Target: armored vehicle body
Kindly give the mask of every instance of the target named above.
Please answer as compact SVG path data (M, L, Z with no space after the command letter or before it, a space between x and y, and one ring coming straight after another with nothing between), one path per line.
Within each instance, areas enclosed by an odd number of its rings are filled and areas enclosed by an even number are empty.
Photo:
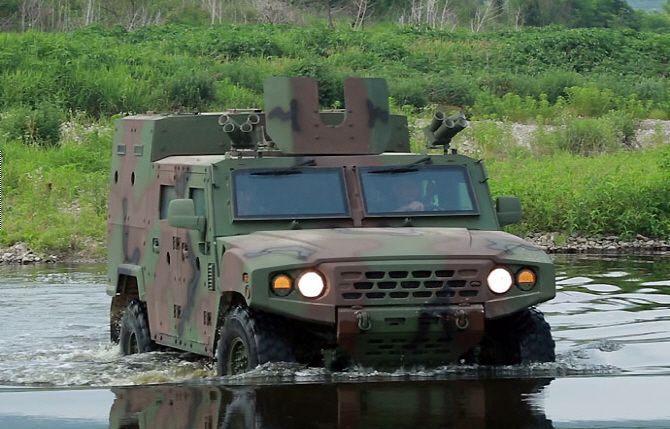
M115 127L108 221L111 337L127 355L164 346L215 357L219 374L238 374L265 362L292 361L335 368L355 363L371 366L434 365L465 361L486 364L509 364L554 360L554 344L547 322L533 306L555 296L554 268L551 259L539 249L499 228L522 219L519 199L499 196L493 204L484 163L449 150L449 140L468 123L458 114L448 117L439 111L425 131L431 145L445 150L411 154L406 117L390 114L386 82L381 79L346 79L344 111L320 111L315 79L274 77L265 82L265 110L236 110L218 114L142 115L119 119Z

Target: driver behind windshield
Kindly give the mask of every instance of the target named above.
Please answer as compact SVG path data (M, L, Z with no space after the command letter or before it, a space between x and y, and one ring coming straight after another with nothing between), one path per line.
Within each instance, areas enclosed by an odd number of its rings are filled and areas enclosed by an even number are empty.
M398 207L394 210L398 212L415 211L423 211L425 208L424 204L421 200L422 191L420 182L408 177L398 181L395 194L398 202Z

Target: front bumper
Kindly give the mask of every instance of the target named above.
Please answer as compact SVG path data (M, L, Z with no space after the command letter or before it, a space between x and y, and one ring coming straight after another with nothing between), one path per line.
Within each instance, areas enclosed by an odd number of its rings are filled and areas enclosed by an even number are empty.
M374 366L392 366L418 364L425 365L440 365L453 362L480 343L484 332L484 309L481 304L465 306L419 306L340 308L337 312L337 343L357 363Z

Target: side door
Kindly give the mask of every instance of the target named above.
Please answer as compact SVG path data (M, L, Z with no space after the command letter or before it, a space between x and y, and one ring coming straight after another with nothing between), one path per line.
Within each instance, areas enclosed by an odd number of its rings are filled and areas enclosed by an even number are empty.
M216 323L215 312L218 305L219 295L214 289L215 283L213 265L215 255L211 244L213 241L211 223L213 219L210 194L211 188L198 186L196 181L194 185L189 187L187 191L188 198L193 200L195 209L195 215L205 217L207 222L205 231L179 229L173 244L174 249L178 249L177 263L179 267L180 276L172 285L176 305L174 322L183 349L194 351L201 354L214 355L213 346Z

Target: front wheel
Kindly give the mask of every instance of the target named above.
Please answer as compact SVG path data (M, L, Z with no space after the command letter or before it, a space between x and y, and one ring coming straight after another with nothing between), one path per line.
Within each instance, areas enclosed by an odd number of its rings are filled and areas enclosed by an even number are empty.
M217 371L219 375L237 375L248 371L263 363L270 362L294 362L295 358L291 347L286 338L285 331L281 320L268 314L242 306L231 309L224 321L217 347Z
M535 362L555 362L555 343L552 337L550 327L539 310L531 308L507 317L487 323L485 335L480 346L479 363L483 364L506 365L525 364Z
M151 338L146 307L146 304L138 300L132 300L126 306L123 312L119 336L119 341L122 355L128 355L153 351L156 347L155 343Z

